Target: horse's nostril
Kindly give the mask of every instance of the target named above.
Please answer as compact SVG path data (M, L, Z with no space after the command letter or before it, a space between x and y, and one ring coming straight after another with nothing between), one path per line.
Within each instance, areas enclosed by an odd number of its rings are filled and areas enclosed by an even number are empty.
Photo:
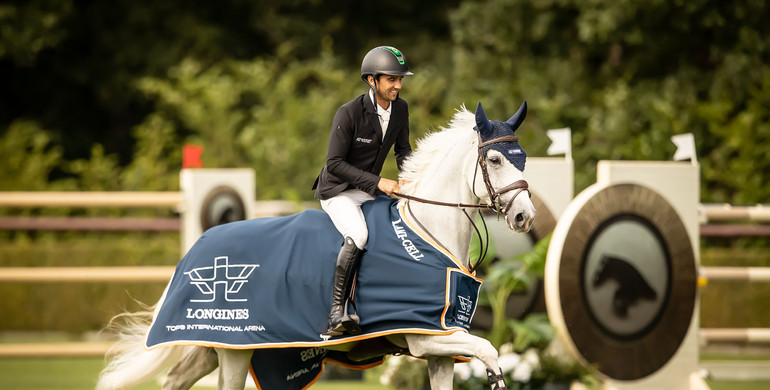
M515 221L518 223L520 223L524 221L524 218L523 213L518 213L515 217Z

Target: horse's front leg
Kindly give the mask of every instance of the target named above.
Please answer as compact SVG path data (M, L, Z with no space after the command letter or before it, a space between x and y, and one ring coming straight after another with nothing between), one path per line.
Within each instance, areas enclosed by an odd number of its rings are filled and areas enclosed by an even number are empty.
M426 357L428 364L428 370L431 389L436 390L441 390L445 389L449 390L453 389L453 374L454 358L446 356L438 356L432 355Z
M217 390L244 390L246 381L249 370L253 350L242 350L215 348L219 359L219 365L220 367Z
M487 367L488 379L493 390L502 390L507 389L498 362L498 352L490 342L482 338L463 332L457 332L447 335L405 335L411 355L420 357L424 356L428 357L432 390L452 389L453 366L451 359L443 360L439 359L434 362L435 367L431 367L431 356L443 357L460 356L476 357ZM437 381L434 386L434 375Z

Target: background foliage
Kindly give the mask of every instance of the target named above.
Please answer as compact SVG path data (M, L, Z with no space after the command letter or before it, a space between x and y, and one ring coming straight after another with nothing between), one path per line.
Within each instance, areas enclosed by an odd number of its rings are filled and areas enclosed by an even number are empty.
M242 0L146 0L99 2L76 0L15 0L0 5L0 191L87 190L177 190L183 143L203 145L205 167L253 167L257 173L258 199L311 200L311 186L324 161L328 131L337 107L367 90L359 78L360 59L372 47L388 43L405 51L415 75L407 78L402 95L409 103L413 140L443 125L458 107L482 102L491 118L506 120L526 98L530 110L519 135L531 156L544 156L549 142L546 129L572 127L576 193L595 181L595 162L601 159L640 160L671 160L675 148L669 138L678 133L694 132L701 169L701 201L740 204L769 203L770 158L764 148L770 139L770 30L768 6L764 0L729 2L713 0L444 0L413 2L289 0L277 2ZM68 233L2 232L0 236L0 264L5 266L174 264L178 258L178 236L93 235L82 241ZM80 329L103 323L110 313L78 317L65 305L45 304L45 295L61 295L62 287L4 286L4 294L19 294L53 313L43 328ZM736 310L732 285L712 286L703 296L718 305L704 305L705 326L761 326L767 319L748 313L751 324L737 323L722 310ZM0 209L0 215L170 213L156 210L76 210L52 209ZM71 301L85 295L99 296L106 310L113 310L115 300L130 302L121 286L101 287L82 285ZM38 319L5 316L4 327L27 328ZM722 265L738 257L731 255L713 261L704 256L704 265ZM391 158L383 174L392 178L397 174ZM753 303L762 299L763 287L751 289ZM158 294L152 286L142 300L151 302ZM164 250L145 244L159 240Z
M770 86L768 12L765 1L723 2L712 0L638 1L511 0L411 2L400 3L302 0L275 2L232 0L218 2L169 0L101 2L32 0L0 4L0 100L1 190L79 189L84 190L176 190L182 143L203 144L206 167L254 167L258 173L259 199L312 199L311 183L323 163L328 129L337 106L366 90L358 78L360 59L370 47L388 43L404 50L416 75L407 79L402 96L409 101L415 138L445 123L457 107L482 101L493 118L506 119L525 98L531 107L522 135L531 155L543 155L548 142L544 129L572 127L577 191L594 182L597 159L669 160L675 151L669 136L693 131L702 168L703 202L765 203L769 193L770 160L761 146L770 139ZM391 164L385 175L396 175Z

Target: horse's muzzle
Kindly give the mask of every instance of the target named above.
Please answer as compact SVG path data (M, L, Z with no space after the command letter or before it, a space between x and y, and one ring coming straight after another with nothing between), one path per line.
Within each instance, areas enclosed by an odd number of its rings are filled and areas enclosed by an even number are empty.
M505 218L508 227L513 230L520 233L524 233L528 232L531 228L536 215L536 211L533 207L531 210L525 210L517 212L511 219L507 214Z

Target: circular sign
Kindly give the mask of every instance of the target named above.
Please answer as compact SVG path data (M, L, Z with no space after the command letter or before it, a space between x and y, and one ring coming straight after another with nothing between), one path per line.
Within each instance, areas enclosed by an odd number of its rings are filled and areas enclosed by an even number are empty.
M558 304L555 313L561 314L566 332L578 353L590 364L595 364L601 373L616 380L637 380L656 372L670 360L683 342L689 328L696 302L696 267L694 251L686 228L676 211L661 195L646 187L633 184L620 184L596 190L594 194L576 198L572 205L577 209L564 219L566 230L560 225L552 240L550 249L562 245L557 266L548 265L546 273L546 283L558 283ZM549 315L552 301L549 296Z
M201 231L205 231L214 226L222 224L246 219L246 213L244 203L241 197L236 190L228 186L220 186L215 188L207 194L202 204L200 212L201 221Z

